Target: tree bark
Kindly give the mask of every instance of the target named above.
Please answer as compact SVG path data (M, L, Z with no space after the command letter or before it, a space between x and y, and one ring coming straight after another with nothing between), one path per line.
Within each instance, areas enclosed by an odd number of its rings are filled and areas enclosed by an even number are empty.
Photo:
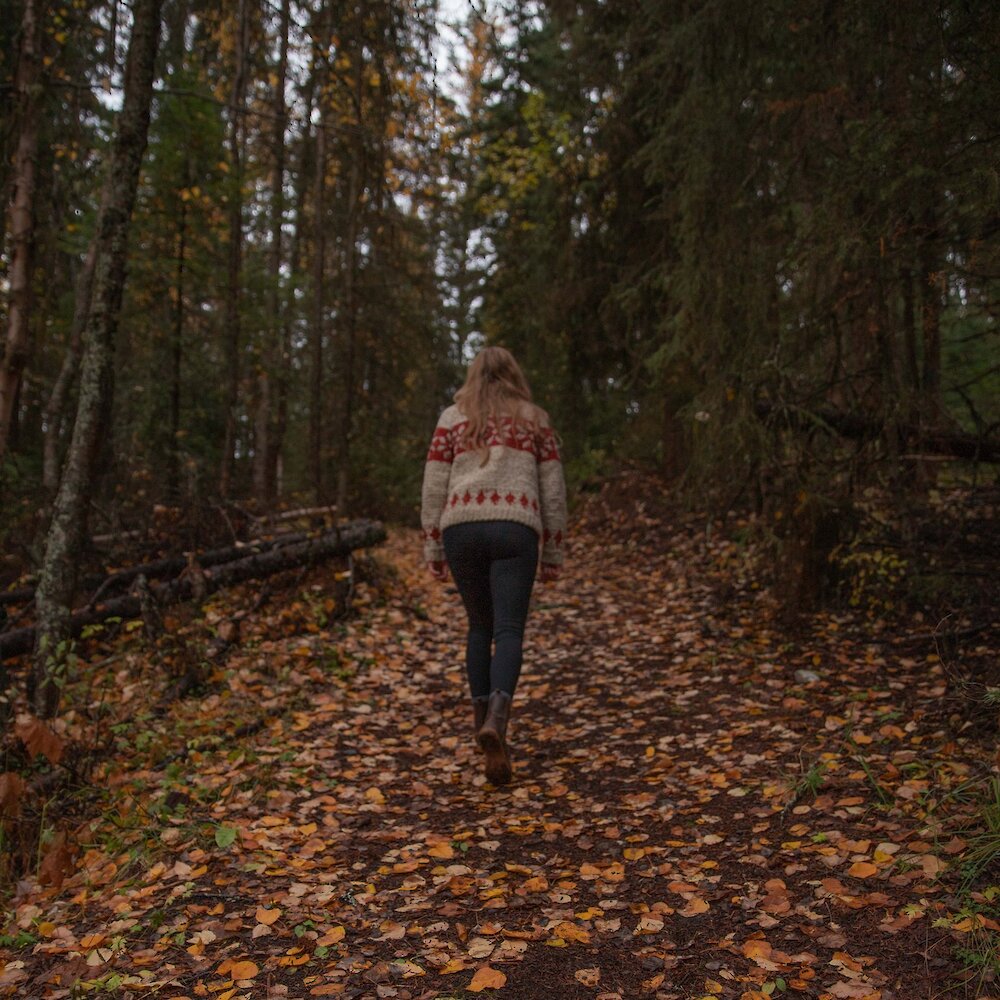
M319 120L316 126L313 205L314 238L313 255L313 309L310 387L309 461L311 485L316 502L320 501L324 491L323 472L323 392L323 372L325 325L325 267L326 245L325 233L326 127L327 100L324 95L324 82L328 33L321 32L322 38L316 46L322 50L317 56L316 72L319 81L317 87L320 104ZM323 16L322 23L326 24L327 18Z
M935 267L930 246L924 248L922 264L922 279L921 314L923 362L922 369L922 407L926 421L932 425L939 424L943 406L941 394L941 341L940 322L942 297L940 288L941 276Z
M175 270L176 296L171 344L169 411L170 434L168 448L167 490L170 496L176 500L181 496L181 461L180 438L181 381L183 354L185 273L186 265L187 219L186 203L182 197L179 207L176 266ZM185 162L182 183L186 188L189 182L189 164Z
M234 73L229 109L229 134L231 186L229 209L229 233L225 319L225 348L226 370L225 422L219 489L222 498L230 495L234 470L237 417L237 408L239 400L241 323L240 316L243 229L242 210L242 195L245 130L244 122L249 24L247 0L239 0L237 18L237 38Z
M915 309L915 293L913 275L909 267L904 267L901 271L899 278L902 287L903 303L903 378L904 414L908 421L914 420L920 380L917 347Z
M8 225L11 236L8 320L3 352L0 362L0 460L8 450L22 375L27 361L30 343L31 288L34 266L34 208L36 177L36 161L40 117L37 98L40 58L40 33L36 0L25 0L21 25L21 42L15 84L17 94L20 132L14 156L13 186L8 213Z
M162 0L135 0L133 29L126 63L124 101L112 150L98 230L94 299L86 329L77 411L69 450L54 507L36 599L38 626L29 691L37 715L51 716L58 710L61 671L66 663L66 643L70 635L70 603L74 588L78 555L85 532L102 422L113 395L113 354L125 279L129 227L137 191L141 165L147 144L152 91L159 35Z
M360 211L360 166L358 162L359 151L355 150L350 173L348 219L345 250L343 316L345 324L346 350L344 369L344 393L338 462L337 504L342 514L347 511L347 499L351 438L353 422L354 374L357 331L357 309L355 289L357 236Z
M269 474L274 481L276 495L280 494L282 486L282 449L288 422L288 402L292 368L292 318L290 310L286 310L282 317L280 367L280 376L275 387L275 418L271 446ZM308 221L306 213L309 184L310 151L312 145L308 131L300 138L295 190L295 220L289 255L289 269L293 277L299 275L302 269L304 247L308 231ZM305 120L310 122L313 108L315 84L315 75L310 73L304 93Z
M271 455L275 447L274 385L281 377L277 372L283 361L282 354L284 324L281 293L282 229L284 216L285 134L287 123L287 110L285 96L290 18L290 0L282 0L280 27L280 47L274 94L274 116L272 198L271 209L271 244L269 258L270 298L270 314L258 372L258 396L255 416L253 477L255 497L265 510L272 506L276 495L275 475L277 466Z
M90 312L97 258L98 237L95 232L74 288L74 309L69 344L44 412L43 484L48 495L53 497L58 487L60 466L59 447L69 394L78 372L82 352L83 336Z

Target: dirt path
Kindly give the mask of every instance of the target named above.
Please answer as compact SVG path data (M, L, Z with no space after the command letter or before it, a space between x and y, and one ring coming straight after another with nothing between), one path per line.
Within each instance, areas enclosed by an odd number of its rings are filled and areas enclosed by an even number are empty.
M208 709L224 715L219 744L176 763L111 778L133 791L140 826L116 846L96 840L61 890L23 885L6 932L35 938L9 949L1 983L15 996L131 996L457 998L478 993L515 1000L595 998L809 997L913 1000L941 995L955 969L955 929L933 926L948 914L947 868L965 845L940 823L970 769L938 722L944 685L941 668L922 652L905 655L846 619L820 618L804 640L769 622L765 600L739 585L739 550L682 524L666 523L638 511L625 523L598 516L575 542L566 579L536 592L524 673L512 724L515 784L496 791L479 774L461 671L462 614L456 594L421 574L414 535L396 534L385 552L401 574L390 599L341 630L316 627L315 636L276 638L263 627ZM262 709L268 725L242 742L224 735L240 719Z

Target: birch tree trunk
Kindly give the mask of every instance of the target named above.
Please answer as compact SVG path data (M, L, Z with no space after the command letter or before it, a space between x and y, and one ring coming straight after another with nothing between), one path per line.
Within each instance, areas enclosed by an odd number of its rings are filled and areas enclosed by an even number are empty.
M96 266L98 237L95 233L74 288L74 309L69 344L44 412L43 484L49 497L53 496L58 488L60 465L59 461L60 441L70 390L76 378L82 352L83 336L90 310Z
M127 246L131 216L136 199L140 170L147 142L162 0L133 0L134 23L126 63L124 100L106 179L106 193L99 222L93 301L85 333L78 405L72 436L54 507L36 599L38 629L28 691L37 715L52 716L58 709L61 684L68 661L67 646L77 560L85 532L102 422L113 395L113 353L126 273Z
M34 206L39 120L37 95L40 57L40 35L36 0L25 0L21 26L21 44L15 84L18 100L20 132L14 156L13 185L8 214L8 224L11 235L8 322L0 365L0 460L8 450L20 384L28 356L30 341L29 331L34 253Z

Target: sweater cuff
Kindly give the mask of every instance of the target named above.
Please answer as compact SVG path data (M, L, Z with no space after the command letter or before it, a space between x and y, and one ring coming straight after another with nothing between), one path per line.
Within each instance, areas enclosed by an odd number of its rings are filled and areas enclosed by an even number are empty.
M541 565L558 566L564 566L564 553L562 549L551 545L543 548L540 559Z
M438 540L430 539L426 539L423 546L424 562L438 562L445 561L445 554L443 544Z

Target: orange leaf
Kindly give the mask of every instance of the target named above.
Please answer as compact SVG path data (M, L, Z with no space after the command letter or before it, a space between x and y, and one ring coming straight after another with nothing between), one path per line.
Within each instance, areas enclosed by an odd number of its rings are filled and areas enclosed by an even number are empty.
M867 878L877 873L878 870L877 866L869 862L860 861L853 864L848 870L848 874L858 878Z
M600 980L600 969L596 967L591 967L577 970L574 975L577 980L585 986L590 987L596 987Z
M56 765L62 757L64 746L62 739L47 725L41 720L27 714L18 717L15 727L15 732L25 745L31 755L41 754L47 758L51 764Z
M526 880L523 885L523 889L527 892L532 893L538 893L543 892L548 889L549 884L547 880L544 876L535 876Z
M337 943L345 938L345 931L344 927L339 925L332 928L316 941L318 946L329 946Z
M92 933L81 938L79 943L81 948L85 950L89 950L97 947L105 941L106 935L102 933Z
M20 801L25 789L25 784L22 778L14 772L5 772L0 775L0 816L13 817L18 814Z
M247 980L255 978L259 972L259 968L254 962L247 960L234 962L230 965L227 973L232 980Z
M282 912L280 908L269 909L262 907L258 907L256 911L256 918L259 923L269 926L273 925L281 915Z
M506 985L507 978L504 973L494 969L488 965L485 965L476 972L471 982L467 988L471 992L477 993L487 989L498 989Z
M62 885L65 875L73 870L73 854L66 835L65 831L60 831L56 835L39 867L38 877L40 885L52 885L58 888Z
M703 899L699 898L693 898L682 908L677 911L678 915L686 917L692 917L707 912L710 908L709 904Z

